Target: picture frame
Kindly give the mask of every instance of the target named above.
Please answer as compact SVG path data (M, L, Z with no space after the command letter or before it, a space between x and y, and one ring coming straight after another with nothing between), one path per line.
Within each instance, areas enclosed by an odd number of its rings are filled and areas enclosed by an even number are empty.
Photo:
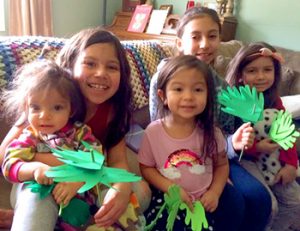
M168 10L168 15L172 13L173 7L173 5L171 4L168 4L164 5L160 5L159 9L162 10Z
M140 33L144 32L145 29L147 24L150 17L153 6L152 5L148 5L142 4L144 5L137 5L132 16L131 20L127 29L127 31L134 32L140 32Z

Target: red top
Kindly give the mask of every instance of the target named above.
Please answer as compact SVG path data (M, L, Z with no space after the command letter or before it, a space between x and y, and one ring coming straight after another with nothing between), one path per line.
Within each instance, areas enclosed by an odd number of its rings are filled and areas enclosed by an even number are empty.
M98 106L97 110L93 117L86 123L92 130L93 133L96 138L102 142L105 136L108 122L108 116L110 112L111 108L111 103L110 103L106 101Z
M298 168L298 157L296 149L296 148L295 144L293 147L285 151L286 150L280 149L280 151L279 160L285 164L288 164ZM258 157L259 154L256 149L257 140L255 138L253 146L245 151L246 154L251 156ZM279 96L276 102L275 108L279 110L284 110L285 112L285 109L283 105L282 101Z

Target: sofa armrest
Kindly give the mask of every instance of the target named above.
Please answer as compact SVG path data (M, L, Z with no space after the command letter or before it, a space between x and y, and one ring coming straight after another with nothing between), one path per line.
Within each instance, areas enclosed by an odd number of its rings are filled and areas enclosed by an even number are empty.
M283 104L287 111L291 113L294 120L295 119L300 119L300 94L296 94L298 95L283 96L281 97Z

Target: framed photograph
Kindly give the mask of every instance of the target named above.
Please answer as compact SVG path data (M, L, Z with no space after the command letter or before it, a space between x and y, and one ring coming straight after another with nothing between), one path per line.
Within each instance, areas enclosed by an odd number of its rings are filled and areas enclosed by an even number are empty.
M157 34L157 35L161 34L162 30L163 30L164 24L166 20L168 12L168 10L164 10L158 9L160 10L152 10L152 11L149 22L148 26L146 30L146 33L153 34Z
M145 29L149 19L153 6L149 5L137 5L134 12L128 27L127 31L134 32L140 32L140 33L144 32Z
M168 15L172 13L173 5L161 5L159 9L162 10L168 10Z

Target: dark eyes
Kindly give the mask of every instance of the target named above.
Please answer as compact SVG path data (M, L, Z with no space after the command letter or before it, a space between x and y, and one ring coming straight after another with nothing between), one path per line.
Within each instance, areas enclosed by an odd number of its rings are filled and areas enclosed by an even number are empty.
M203 37L204 36L198 35L193 35L190 37L194 40L201 40ZM214 39L218 38L218 35L214 34L212 34L207 37L211 40L215 40Z
M63 109L64 107L61 105L55 105L54 108L55 111L59 111Z
M40 107L38 105L32 104L30 106L29 104L29 109L33 111L36 111L40 109Z
M96 65L95 62L89 61L84 61L83 64L89 67L94 67Z

